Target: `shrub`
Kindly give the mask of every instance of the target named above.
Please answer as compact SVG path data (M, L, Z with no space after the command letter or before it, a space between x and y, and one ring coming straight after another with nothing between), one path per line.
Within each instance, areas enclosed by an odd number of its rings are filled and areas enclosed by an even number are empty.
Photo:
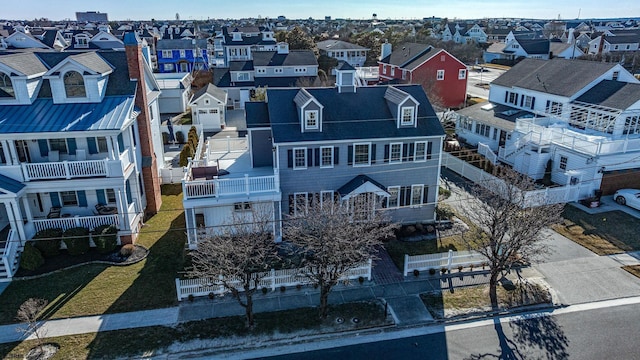
M183 132L181 131L177 131L175 134L176 141L180 144L183 144L185 141L185 136Z
M212 300L215 298L215 294L212 292L211 291L208 295L209 299L213 299Z
M169 143L169 133L167 132L162 132L162 136L163 142L164 145L168 145Z
M365 279L363 278L365 277L359 276L358 278L358 282L361 284L363 284Z
M108 253L113 251L117 246L117 235L118 229L113 225L102 225L94 229L93 235L93 239L97 250L101 253Z
M434 268L430 268L429 270L429 274L431 275L435 275L436 271Z
M280 291L283 292L287 291L286 290L286 288L284 285L280 287Z
M33 239L36 240L34 245L41 253L45 257L50 257L58 255L60 251L61 239L64 231L60 228L55 228L51 229L47 229L37 232Z
M420 271L418 269L414 269L413 271L413 275L416 277L418 277L420 275Z
M192 157L193 156L193 152L191 147L189 144L185 144L185 145L181 151L180 154L179 162L179 166L184 167L188 165L188 158Z
M40 251L36 248L35 248L31 242L28 242L25 246L22 254L20 260L20 267L26 270L34 270L43 265L44 263L44 259Z
M447 270L448 269L443 267L441 270L442 275L443 274L446 274Z
M124 244L120 250L120 254L123 256L127 257L133 254L135 248L133 244Z
M460 266L459 264L458 269L460 273L463 269L463 266L461 265Z
M268 291L269 290L265 287L262 287L261 290L264 295L266 295Z
M83 254L89 251L90 246L89 229L82 227L74 227L66 230L63 234L63 240L67 248L69 254L74 256Z

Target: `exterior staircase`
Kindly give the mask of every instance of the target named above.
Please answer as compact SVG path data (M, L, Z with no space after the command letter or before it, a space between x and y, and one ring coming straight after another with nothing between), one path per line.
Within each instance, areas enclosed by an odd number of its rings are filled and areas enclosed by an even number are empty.
M21 244L14 231L10 229L5 231L8 227L0 233L0 249L2 257L2 261L0 261L0 282L4 282L11 281L18 269L20 257L22 250Z

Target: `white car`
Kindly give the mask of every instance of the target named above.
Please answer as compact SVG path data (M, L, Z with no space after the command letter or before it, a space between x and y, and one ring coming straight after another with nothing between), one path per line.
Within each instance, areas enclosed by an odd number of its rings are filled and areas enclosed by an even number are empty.
M618 204L630 206L631 207L640 210L640 189L621 189L616 191L613 198Z

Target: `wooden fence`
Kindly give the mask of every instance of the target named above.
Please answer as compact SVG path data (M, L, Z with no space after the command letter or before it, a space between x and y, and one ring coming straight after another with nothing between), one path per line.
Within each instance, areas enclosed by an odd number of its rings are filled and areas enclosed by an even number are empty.
M228 291L221 283L221 278L198 278L194 279L176 279L177 300L180 301L190 296L206 296L210 294L219 295L223 295ZM282 286L288 286L305 285L310 283L308 277L304 275L307 271L304 267L300 269L271 270L267 272L255 274L254 279L260 278L258 288L266 288L273 291ZM370 258L367 262L348 271L344 276L340 278L341 281L357 279L361 277L371 281L371 272L372 262ZM234 285L238 290L243 291L240 280L238 279L234 281Z

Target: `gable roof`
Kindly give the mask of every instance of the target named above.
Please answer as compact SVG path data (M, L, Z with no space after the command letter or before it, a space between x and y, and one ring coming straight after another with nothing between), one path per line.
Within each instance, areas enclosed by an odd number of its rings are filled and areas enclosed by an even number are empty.
M365 175L362 174L355 177L337 190L342 198L349 197L349 195L356 195L365 192L374 192L382 196L389 196L385 186ZM356 193L353 192L357 190L362 187L362 189Z
M40 60L37 56L32 53L28 52L19 53L0 56L0 62L10 68L21 73L20 75L27 76L27 77L36 75L46 73L48 69Z
M304 89L324 107L322 120L323 124L323 132L309 132L301 133L298 116L298 110L294 99L300 92L299 88L287 89L267 89L269 121L271 125L274 143L282 143L302 141L322 141L400 137L425 136L444 136L444 131L421 86L417 85L397 85L396 87L410 95L419 103L417 116L418 120L416 127L404 128L397 128L397 117L393 115L384 97L388 86L360 87L356 93L340 93L334 88L310 88Z
M491 85L496 85L508 87L516 87L563 96L570 97L608 71L618 64L604 63L582 60L571 60L556 58L550 60L530 59L524 59L492 82Z
M256 51L252 52L253 58L253 66L285 66L318 65L317 60L312 50L293 50L286 54L279 54L275 51Z
M599 83L576 99L577 101L604 106L616 109L623 110L640 101L640 83L629 83L611 80L604 80Z
M326 51L339 50L371 50L359 45L339 40L326 40L317 43L318 49Z
M69 59L73 60L91 70L97 73L101 74L105 74L109 73L113 70L112 66L108 63L96 53L91 51L92 52L88 52L75 55L69 56Z
M386 63L391 65L402 66L416 58L432 48L430 45L421 44L415 43L405 43L400 45L397 49L392 51L392 53L383 59L381 59L381 63Z
M190 103L197 100L205 94L207 94L220 101L225 102L227 97L227 93L214 85L210 83L204 87L195 92L190 101Z
M549 53L550 44L548 39L523 39L517 38L516 40L525 52L530 55L537 54L545 54L545 55Z

